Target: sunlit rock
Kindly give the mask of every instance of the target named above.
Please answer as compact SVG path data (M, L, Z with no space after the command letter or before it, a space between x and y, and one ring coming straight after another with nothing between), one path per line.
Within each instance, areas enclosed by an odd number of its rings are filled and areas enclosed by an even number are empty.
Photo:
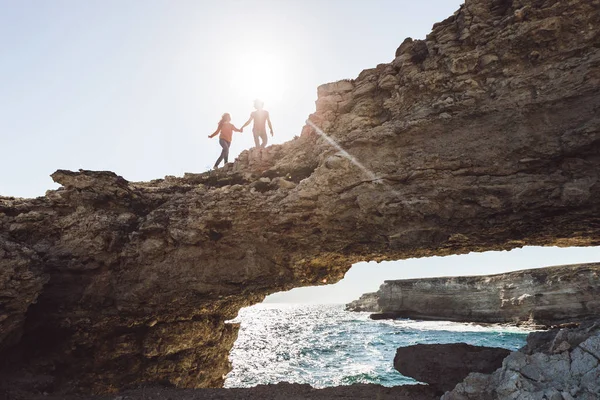
M537 326L548 326L597 318L600 313L600 264L589 264L553 267L526 270L494 275L413 279L384 281L376 295L382 317L489 323L498 323Z

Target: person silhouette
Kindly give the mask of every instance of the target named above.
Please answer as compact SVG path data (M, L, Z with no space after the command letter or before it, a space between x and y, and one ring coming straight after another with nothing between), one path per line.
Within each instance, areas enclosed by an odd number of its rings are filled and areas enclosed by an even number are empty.
M257 99L254 102L254 107L257 111L252 112L247 122L241 127L241 131L254 120L253 129L252 129L256 148L260 147L265 148L268 142L268 137L266 133L266 124L267 122L269 127L271 136L274 136L272 125L270 118L269 112L263 109L264 105L263 101ZM260 143L259 139L262 139L262 143Z
M228 163L229 148L231 144L232 139L233 131L242 132L242 130L235 127L231 122L231 117L229 113L224 113L220 121L216 130L213 134L208 136L208 138L212 138L220 132L219 143L222 147L222 151L213 168L216 169L221 161L224 160L224 165Z

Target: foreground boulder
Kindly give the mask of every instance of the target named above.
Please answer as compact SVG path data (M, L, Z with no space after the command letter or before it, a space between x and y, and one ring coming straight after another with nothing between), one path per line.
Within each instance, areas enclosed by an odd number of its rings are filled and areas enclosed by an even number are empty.
M600 46L600 1L467 0L457 13L436 25L425 40L405 40L393 61L362 72L356 79L319 86L316 111L299 137L285 144L244 152L233 165L211 172L136 184L110 172L58 171L52 176L62 187L36 199L0 198L0 237L19 246L15 258L20 265L1 263L10 282L9 312L8 335L0 334L0 360L6 372L26 371L50 377L49 390L57 393L74 391L109 392L134 384L162 383L191 388L220 386L230 368L228 354L237 336L237 326L225 323L237 315L238 309L261 301L268 294L297 287L337 282L353 263L509 249L526 245L592 246L600 244ZM22 302L15 307L13 284L23 288Z
M439 278L431 278L385 281L377 293L381 313L373 315L373 319L392 318L404 318L489 323L508 323L520 325L548 326L597 318L600 312L600 263L563 266L533 269L495 275Z
M442 400L490 400L531 399L568 400L572 399L595 400L600 399L600 321L582 324L579 328L556 329L549 332L537 332L529 334L527 347L511 354L503 361L502 367L490 375L478 373L471 374L453 390L443 395Z
M403 375L407 376L428 384L441 393L453 389L457 383L462 382L471 372L490 373L502 366L503 359L511 353L508 349L494 348L468 345L464 343L454 344L421 344L399 348L394 359L394 368Z

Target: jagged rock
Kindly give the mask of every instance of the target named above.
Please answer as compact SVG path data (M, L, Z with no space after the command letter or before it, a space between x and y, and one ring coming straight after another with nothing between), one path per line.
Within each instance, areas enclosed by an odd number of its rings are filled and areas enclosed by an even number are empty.
M600 398L600 321L583 324L580 328L563 329L540 333L536 332L530 334L528 338L528 346L521 350L510 354L503 362L502 367L490 375L475 373L468 376L465 380L443 396L441 400L488 400L529 399L573 399L594 400Z
M534 269L494 275L461 277L433 278L385 281L377 293L382 316L374 315L374 319L389 318L405 318L490 323L508 323L520 325L531 325L548 326L597 318L600 313L600 263L562 266Z
M569 0L564 2L468 0L455 15L434 26L432 33L390 62L364 71L355 79L321 87L316 110L300 137L285 144L243 152L235 163L215 171L134 184L109 173L60 171L55 177L64 186L37 199L0 199L0 233L6 240L32 250L49 278L34 304L29 306L21 341L0 354L0 358L10 371L26 370L55 377L53 391L112 391L133 383L164 382L182 387L220 386L229 367L228 352L236 337L236 327L225 323L243 307L261 301L265 295L294 287L337 282L353 263L508 249L527 245L600 245L600 47L600 1Z
M368 293L364 294L358 299L346 305L345 309L348 311L363 312L379 312L380 308L378 304L378 295L375 291L375 293Z
M511 353L508 349L474 346L463 343L456 343L452 344L420 344L398 348L394 361L394 368L403 375L411 377L418 381L426 383L442 393L452 389L472 372L483 373L491 373L502 366L503 359Z

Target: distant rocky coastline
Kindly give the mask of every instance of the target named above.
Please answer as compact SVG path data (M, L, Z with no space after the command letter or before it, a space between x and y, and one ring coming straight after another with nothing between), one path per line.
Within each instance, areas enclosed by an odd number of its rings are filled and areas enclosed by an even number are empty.
M359 312L370 312L377 313L381 311L378 302L379 297L377 292L363 294L360 298L345 305L345 309L348 311Z
M384 281L378 292L365 295L346 307L353 312L358 305L376 303L381 312L372 315L372 319L397 318L406 318L428 320L444 320L461 322L492 323L523 325L542 328L566 323L579 322L596 318L600 314L600 263L560 266L526 270L496 275L398 280Z
M385 281L378 292L365 294L345 308L350 311L359 311L360 306L378 307L381 312L370 315L373 319L404 318L485 323L504 323L546 328L552 325L563 325L553 329L529 333L526 347L512 353L507 350L472 346L460 343L410 346L398 349L394 362L395 368L404 375L426 383L441 396L441 400L488 400L521 398L542 399L600 399L600 275L600 263L587 264L550 267L486 276L452 277Z

